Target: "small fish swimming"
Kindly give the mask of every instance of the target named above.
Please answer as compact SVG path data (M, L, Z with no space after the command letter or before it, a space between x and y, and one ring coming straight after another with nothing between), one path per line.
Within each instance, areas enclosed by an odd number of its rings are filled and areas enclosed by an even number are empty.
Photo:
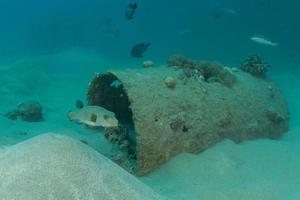
M146 52L148 48L151 44L150 42L142 42L144 43L140 43L133 46L131 50L131 56L134 57L138 58L142 58L144 53Z
M137 8L137 3L133 3L129 4L126 8L125 13L126 18L129 20L133 19L135 12Z
M267 39L262 36L253 36L249 39L259 44L261 44L269 46L275 47L279 45L278 43L275 43Z
M221 10L224 14L225 13L232 15L236 15L239 13L235 10L230 8L221 8Z

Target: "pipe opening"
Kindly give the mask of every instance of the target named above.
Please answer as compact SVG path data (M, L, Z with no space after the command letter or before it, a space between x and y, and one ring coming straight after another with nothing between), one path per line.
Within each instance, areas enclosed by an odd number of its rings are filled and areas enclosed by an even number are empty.
M90 87L88 93L88 103L91 105L95 105L103 107L108 110L115 113L116 116L120 123L124 125L133 125L132 114L130 107L130 103L126 92L120 80L116 76L111 73L104 73L106 74L99 75L94 78L90 84Z
M121 81L112 73L104 73L106 74L96 75L90 84L87 96L89 105L93 105L100 106L110 111L115 113L117 119L118 119L120 126L116 128L110 128L105 130L105 136L107 139L113 146L114 151L111 156L111 159L121 166L130 171L134 172L135 167L136 163L136 137L134 128L134 124L132 116L132 111L130 108L130 101Z

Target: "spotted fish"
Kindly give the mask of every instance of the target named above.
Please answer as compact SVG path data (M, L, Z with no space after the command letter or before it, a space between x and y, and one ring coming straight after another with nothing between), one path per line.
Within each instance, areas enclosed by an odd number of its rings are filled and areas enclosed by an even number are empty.
M77 121L80 123L86 124L86 125L94 127L103 127L107 128L112 127L117 127L118 125L118 121L116 118L114 113L109 111L102 107L98 106L86 106L81 109L76 111L72 111L68 113L68 116L69 120L73 121Z

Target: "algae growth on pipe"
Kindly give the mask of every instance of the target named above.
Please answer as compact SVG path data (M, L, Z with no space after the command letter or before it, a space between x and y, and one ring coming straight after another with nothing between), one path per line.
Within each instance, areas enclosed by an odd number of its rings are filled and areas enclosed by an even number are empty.
M176 155L183 152L198 153L225 139L230 139L237 143L248 139L265 138L278 139L288 128L288 110L287 105L278 87L270 79L257 77L238 69L221 68L226 76L218 77L188 77L184 70L171 67L164 68L156 68L116 70L98 74L90 81L87 97L90 105L96 105L101 106L115 113L120 123L133 128L134 135L130 137L131 149L131 158L136 162L131 162L136 175L144 175L152 171ZM172 87L168 87L167 81L172 81ZM226 83L229 75L230 85Z

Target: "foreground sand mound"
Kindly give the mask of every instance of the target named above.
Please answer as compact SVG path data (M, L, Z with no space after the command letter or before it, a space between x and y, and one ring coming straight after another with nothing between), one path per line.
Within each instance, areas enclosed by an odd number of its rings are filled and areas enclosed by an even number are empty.
M34 138L4 150L0 150L0 199L3 200L41 200L53 199L66 200L90 200L94 199L103 200L142 200L157 200L162 198L134 177L97 152L85 145L75 140L68 137L49 133Z

